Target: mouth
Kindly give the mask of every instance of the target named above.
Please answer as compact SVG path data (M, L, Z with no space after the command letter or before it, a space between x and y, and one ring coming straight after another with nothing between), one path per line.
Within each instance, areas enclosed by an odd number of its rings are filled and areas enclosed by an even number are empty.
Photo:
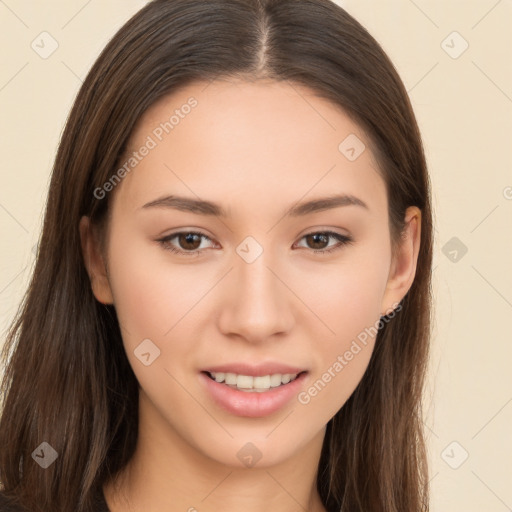
M203 371L210 379L220 384L223 384L235 390L246 392L255 392L262 393L285 386L294 381L299 377L308 372L304 371L293 374L288 373L284 374L279 373L257 376L244 375L232 373Z
M279 411L291 403L292 399L297 396L306 385L308 377L308 371L302 371L292 374L271 374L255 376L225 372L201 371L198 375L202 387L206 396L215 404L226 412L236 416L255 418L270 415Z

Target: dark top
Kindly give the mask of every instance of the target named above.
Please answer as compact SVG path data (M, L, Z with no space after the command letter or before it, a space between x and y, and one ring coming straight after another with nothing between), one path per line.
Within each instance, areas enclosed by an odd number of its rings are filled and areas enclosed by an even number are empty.
M17 506L9 505L9 501L0 490L0 512L31 512L33 511L28 511ZM110 512L107 504L102 490L99 490L96 495L95 508L95 512Z

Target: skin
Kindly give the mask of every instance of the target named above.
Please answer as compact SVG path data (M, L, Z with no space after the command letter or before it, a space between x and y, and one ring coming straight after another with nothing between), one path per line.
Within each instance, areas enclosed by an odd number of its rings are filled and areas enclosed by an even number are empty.
M349 349L354 338L397 305L413 284L419 247L421 212L413 206L406 211L404 240L392 258L386 190L364 133L341 109L302 86L267 81L195 83L158 101L142 116L133 133L128 153L141 147L154 129L193 95L199 103L115 188L105 254L87 217L81 218L80 229L84 257L96 300L116 305L127 356L140 385L139 439L135 456L115 484L103 488L111 511L140 511L325 511L316 489L316 475L326 424L350 397L366 370L376 340L370 337L361 351L306 405L294 398L278 412L259 419L233 415L218 407L204 391L197 377L201 369L226 362L276 360L309 370L303 389L307 390ZM147 203L170 193L219 202L231 216L224 219L166 208L140 208ZM299 202L335 193L352 194L366 203L369 209L348 205L293 218L282 217L285 209ZM354 161L349 161L337 148L350 133L366 143L366 150ZM325 255L312 252L339 245L337 238L315 240L304 236L328 230L353 237L353 242ZM136 347L147 337L162 351L150 366L146 366L133 354ZM264 252L249 264L235 250L247 236L253 236ZM235 454L250 441L262 455L255 467L246 467ZM207 236L188 243L176 237L165 246L156 241L164 236L186 230L200 231ZM198 257L170 253L168 246L187 251L203 251Z

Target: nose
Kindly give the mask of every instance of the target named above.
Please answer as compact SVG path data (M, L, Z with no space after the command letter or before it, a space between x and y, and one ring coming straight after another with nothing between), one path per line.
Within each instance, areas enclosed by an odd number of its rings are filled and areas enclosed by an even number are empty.
M234 269L230 273L224 293L218 304L220 309L219 317L219 328L222 333L227 336L242 338L250 342L259 343L277 335L283 335L291 330L294 323L293 306L292 302L293 294L287 286L285 272L280 272L275 263L270 261L264 251L254 262L248 263L240 258L234 260Z

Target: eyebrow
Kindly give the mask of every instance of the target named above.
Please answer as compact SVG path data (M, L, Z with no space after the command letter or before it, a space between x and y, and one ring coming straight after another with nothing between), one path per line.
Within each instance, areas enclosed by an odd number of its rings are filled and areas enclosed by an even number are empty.
M143 205L142 209L155 208L169 208L201 215L228 218L230 214L220 205L210 201L173 195L169 195L152 201ZM350 206L358 206L369 210L366 203L353 195L341 194L311 200L293 205L285 211L283 217L295 217L302 216L339 207Z

